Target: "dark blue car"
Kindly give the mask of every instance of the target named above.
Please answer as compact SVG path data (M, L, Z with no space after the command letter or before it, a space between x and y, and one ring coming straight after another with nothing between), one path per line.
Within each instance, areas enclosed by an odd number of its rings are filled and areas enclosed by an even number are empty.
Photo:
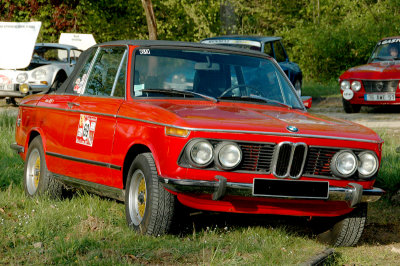
M288 77L295 88L300 97L301 96L302 78L302 73L299 65L295 63L290 61L288 56L283 46L281 41L282 37L273 37L251 36L231 35L233 36L223 36L208 38L201 41L201 43L231 46L263 52L275 58L275 59L279 64Z

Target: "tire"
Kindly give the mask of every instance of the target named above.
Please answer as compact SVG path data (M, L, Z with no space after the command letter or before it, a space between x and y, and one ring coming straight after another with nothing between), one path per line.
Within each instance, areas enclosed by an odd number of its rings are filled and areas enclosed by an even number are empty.
M358 105L352 104L348 101L342 98L342 102L344 110L347 113L359 113L361 109L361 105Z
M15 106L15 107L19 105L18 104L15 99L16 98L6 98L6 104L9 104Z
M29 146L25 162L24 173L24 188L26 195L30 197L34 197L42 195L47 194L52 198L61 198L62 194L63 188L62 184L55 180L52 176L50 172L48 171L44 153L42 140L40 136L36 136L32 141Z
M296 79L294 83L294 87L299 97L301 97L302 89L301 87L302 85L301 81L298 79Z
M166 191L159 181L155 164L153 157L151 153L144 153L137 156L131 166L129 171L126 185L125 206L126 219L129 227L142 234L158 236L170 232L172 223L175 213L176 200L175 196Z
M344 216L339 217L339 219L331 219L332 227L328 230L318 235L317 238L321 242L329 244L336 247L341 246L352 246L356 245L360 238L364 229L366 221L367 215L367 203L362 203L357 207L350 213Z

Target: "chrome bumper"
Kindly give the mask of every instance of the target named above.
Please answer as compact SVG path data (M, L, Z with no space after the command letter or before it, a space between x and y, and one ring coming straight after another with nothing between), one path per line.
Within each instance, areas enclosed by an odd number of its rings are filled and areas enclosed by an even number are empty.
M11 145L10 143L10 148L14 150L18 153L24 153L24 147L20 145L19 145L16 143L12 143Z
M245 183L240 183L226 182L226 178L220 176L216 176L216 181L210 181L173 179L167 178L159 177L160 182L168 189L176 192L191 193L201 193L212 194L212 200L219 200L228 195L251 197L273 197L271 196L257 196L253 195L253 184ZM346 201L350 207L353 207L359 203L364 202L374 202L380 199L380 197L386 192L380 188L364 189L360 184L354 183L349 183L347 187L339 187L329 186L329 194L326 200L333 201ZM286 199L293 199L293 197L283 195L275 198ZM295 199L303 199L298 197Z

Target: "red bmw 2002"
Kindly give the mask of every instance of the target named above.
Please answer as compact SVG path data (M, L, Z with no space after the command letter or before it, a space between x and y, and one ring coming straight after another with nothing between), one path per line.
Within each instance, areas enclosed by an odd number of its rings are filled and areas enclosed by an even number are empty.
M127 224L141 233L157 235L170 231L178 202L194 209L211 211L256 214L275 214L321 218L331 227L321 235L333 245L355 245L363 230L367 214L367 203L379 199L385 191L373 187L380 163L382 139L372 130L350 122L309 114L285 74L271 57L261 53L225 47L200 44L162 41L117 41L94 46L83 53L74 71L64 84L55 93L29 96L21 101L16 126L16 142L10 146L17 150L25 161L24 185L27 195L34 196L46 193L58 198L64 188L77 187L125 202Z
M400 79L400 36L384 38L378 42L367 64L351 68L342 74L339 79L342 96L343 107L346 113L358 113L363 105L400 105L400 89L399 85Z

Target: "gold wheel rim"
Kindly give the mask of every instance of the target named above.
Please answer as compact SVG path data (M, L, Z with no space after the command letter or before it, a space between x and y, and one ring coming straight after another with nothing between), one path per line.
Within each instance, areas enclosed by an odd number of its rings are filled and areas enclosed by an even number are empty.
M40 177L40 158L39 156L36 160L34 167L34 184L35 188L37 188L39 183Z
M140 217L143 217L145 212L146 204L146 184L144 178L142 177L139 184L138 191L138 210Z

